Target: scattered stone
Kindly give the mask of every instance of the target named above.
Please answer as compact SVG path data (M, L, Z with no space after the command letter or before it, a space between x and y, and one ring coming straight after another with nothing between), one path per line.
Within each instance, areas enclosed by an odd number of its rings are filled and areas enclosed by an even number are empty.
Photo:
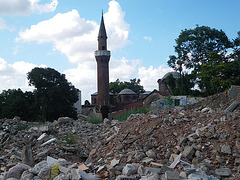
M193 147L191 146L187 146L183 149L185 150L182 152L183 157L187 158L190 162L193 158L194 153L195 155L195 151Z
M227 168L219 168L221 169L216 169L215 172L215 174L223 177L228 177L232 175L232 173L231 169Z
M51 171L51 167L47 166L48 167L43 167L38 174L38 178L39 177L43 179L50 179Z
M110 166L113 167L115 167L118 163L119 165L120 160L113 159L111 162Z
M234 101L225 111L226 112L233 112L236 107L240 104L240 101L236 101L238 100Z
M32 167L33 167L35 163L34 162L32 151L32 149L30 145L26 145L28 146L24 146L22 152L21 156L22 160L23 163Z
M7 179L13 178L18 179L20 179L22 175L22 173L26 170L30 169L31 167L25 164L20 163L15 166L9 169L9 170L6 177L7 177Z
M134 164L125 164L127 165L123 168L122 173L124 175L128 175L126 176L132 175L137 173L138 169L138 167L141 165L137 163L132 163Z
M166 171L165 174L165 180L179 180L180 178L179 173L176 171Z
M152 150L148 150L146 153L146 155L150 158L156 158L156 155L154 151Z
M60 124L64 124L69 123L73 120L71 118L67 117L60 117L59 119L58 117L58 123Z
M111 125L111 121L107 118L104 118L103 122L105 123L103 124Z
M33 167L34 168L29 169L29 173L30 172L36 175L40 172L41 169L49 165L47 163L46 161L42 161L38 163Z
M21 180L31 180L34 176L34 174L29 172L29 170L28 172L27 170L23 172L21 176Z
M80 171L77 169L71 169L71 178L73 179L77 179L75 180L81 179Z
M221 153L226 154L231 154L231 147L228 145L223 145L221 148Z
M165 174L169 180L174 173L169 173L174 170L170 167L175 159L169 158L173 154L182 154L181 158L182 162L174 167L176 171L181 172L180 177L186 179L192 176L196 175L202 178L213 178L212 174L220 178L239 179L240 163L239 157L240 147L239 131L240 121L239 105L231 112L225 113L224 110L228 108L235 100L239 100L239 96L235 96L231 99L220 93L219 95L207 98L197 104L180 108L161 110L163 109L155 109L146 114L131 115L127 121L121 122L113 120L109 123L107 119L102 124L92 124L82 119L73 120L66 118L62 118L55 121L35 126L34 123L13 119L0 119L0 162L1 166L0 179L9 173L11 168L22 162L31 165L33 159L37 164L33 167L23 171L20 178L39 180L49 176L49 169L43 169L47 167L51 169L54 163L60 163L59 168L60 174L53 179L58 180L77 178L82 178L78 168L80 164L84 164L88 168L84 171L87 175L91 172L95 173L102 179L156 179L165 179ZM16 127L17 123L27 124L28 128L24 130L15 130L11 127ZM28 147L24 148L26 145L32 148L32 159ZM200 169L203 174L195 173ZM138 164L137 168L132 164ZM174 177L172 178L178 178L179 174ZM132 168L127 168L127 164ZM202 110L206 107L210 107L204 110ZM225 168L229 170L221 170ZM53 139L54 141L48 142Z

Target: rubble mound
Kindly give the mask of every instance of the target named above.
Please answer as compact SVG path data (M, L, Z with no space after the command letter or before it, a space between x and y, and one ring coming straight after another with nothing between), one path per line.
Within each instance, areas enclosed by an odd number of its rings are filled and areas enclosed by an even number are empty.
M228 92L220 92L222 93L212 95L202 99L202 100L194 104L192 104L185 106L185 110L198 109L204 108L208 107L215 111L222 111L226 109L235 101L239 101L240 103L240 95L232 97L231 98L228 94ZM240 110L240 106L237 106L238 110Z
M105 118L104 123L95 125L81 119L75 120L66 117L60 118L52 123L36 124L22 121L18 118L0 120L0 154L1 172L0 179L65 179L143 179L164 179L168 180L173 179L240 179L240 117L239 104L233 102L238 102L238 96L232 99L221 93L213 97L209 97L204 101L181 110L179 108L162 110L157 108L146 114L133 114L124 122L120 122L116 120L109 121Z

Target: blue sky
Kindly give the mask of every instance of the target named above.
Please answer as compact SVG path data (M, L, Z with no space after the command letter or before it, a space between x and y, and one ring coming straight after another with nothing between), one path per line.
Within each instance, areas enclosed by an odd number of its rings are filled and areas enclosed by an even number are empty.
M157 89L157 80L166 73L171 70L167 65L168 56L174 54L174 50L175 40L182 30L204 25L212 28L221 29L225 32L230 39L235 38L240 30L240 0L234 0L133 0L32 0L14 0L10 1L0 0L0 91L15 88L20 88L24 91L33 89L33 87L29 87L26 77L26 73L36 66L53 68L62 73L66 74L67 79L76 87L82 91L82 102L87 99L90 99L90 94L96 92L96 62L93 53L97 48L97 35L102 11L103 9L105 23L108 36L108 49L111 50L110 71L110 81L114 81L118 78L122 81L128 81L133 78L140 78L142 84L146 90L150 90Z

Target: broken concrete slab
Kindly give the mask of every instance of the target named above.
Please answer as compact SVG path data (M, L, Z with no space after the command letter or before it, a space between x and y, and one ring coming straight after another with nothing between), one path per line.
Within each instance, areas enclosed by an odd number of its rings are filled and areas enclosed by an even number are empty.
M31 167L25 164L21 163L20 163L15 166L9 169L8 174L7 172L6 178L9 179L11 178L20 179L23 172L26 170L30 169Z
M179 180L180 178L179 173L176 171L166 171L165 174L165 180Z
M28 146L24 146L21 154L22 162L25 164L30 165L28 166L33 167L35 163L33 158L32 149L30 145L26 145Z
M127 165L123 168L122 173L124 175L128 175L126 176L132 175L137 173L138 169L138 167L141 165L137 163L132 163L134 164L125 164Z
M195 153L195 149L191 146L187 146L183 149L185 150L182 152L183 157L187 158L190 162L192 160Z
M232 175L232 170L228 168L220 168L215 170L215 174L220 176L223 177L228 177Z

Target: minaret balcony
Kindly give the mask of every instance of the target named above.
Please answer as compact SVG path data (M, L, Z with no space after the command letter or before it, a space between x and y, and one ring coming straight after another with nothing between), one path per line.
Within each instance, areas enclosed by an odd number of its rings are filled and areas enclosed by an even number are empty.
M95 56L110 56L111 55L110 51L106 50L96 50L94 53Z

